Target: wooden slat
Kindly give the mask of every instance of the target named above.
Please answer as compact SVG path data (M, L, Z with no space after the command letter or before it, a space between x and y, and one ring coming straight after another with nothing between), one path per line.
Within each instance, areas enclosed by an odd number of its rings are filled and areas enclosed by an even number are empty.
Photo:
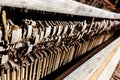
M110 80L111 77L116 67L119 62L120 58L120 46L119 49L116 53L115 55L111 60L104 70L100 75L98 79L96 80Z
M104 10L93 7L80 3L77 2L72 0L0 0L0 5L5 6L9 6L23 8L30 9L39 10L53 12L61 13L70 14L78 15L83 16L89 16L94 17L107 18L116 19L120 19L120 14L112 12L111 12Z
M120 47L120 44L116 47L115 48L110 55L107 56L107 57L103 62L93 74L89 79L90 80L98 80L98 78L100 75L104 70L114 56ZM106 77L108 76L106 75L105 75ZM118 56L119 56L119 55L118 54Z
M120 37L114 41L110 44L95 55L87 61L82 65L80 66L70 74L66 77L65 76L64 80L71 80L69 79L74 80L86 80L90 79L90 78L93 74L99 67L106 59L109 55L113 55L111 53L116 47L116 45L117 47L120 43L119 39L120 41ZM94 80L96 79L91 79Z

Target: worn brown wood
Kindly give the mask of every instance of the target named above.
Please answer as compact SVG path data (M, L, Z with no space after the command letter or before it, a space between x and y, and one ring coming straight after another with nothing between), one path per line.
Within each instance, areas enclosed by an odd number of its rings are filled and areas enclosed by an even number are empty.
M7 24L6 17L6 13L3 9L2 14L2 18L4 30L4 40L8 42L8 32L6 22Z
M112 12L111 12L104 10L93 7L80 3L76 2L72 0L0 0L0 5L5 6L17 7L22 8L30 9L39 10L53 12L62 13L71 14L85 16L90 16L94 17L107 18L116 19L120 19L120 14Z
M119 45L116 47L115 48L112 52L104 61L99 67L93 74L90 78L89 80L97 80L99 76L108 64L113 57L116 53L117 51L120 47L120 45Z

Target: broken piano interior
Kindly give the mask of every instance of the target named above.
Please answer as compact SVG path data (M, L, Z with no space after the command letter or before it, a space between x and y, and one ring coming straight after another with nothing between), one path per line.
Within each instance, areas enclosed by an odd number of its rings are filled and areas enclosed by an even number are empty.
M120 75L115 76L115 71L120 59L120 54L118 54L120 46L120 16L119 11L120 13L120 1L118 0L78 0L4 0L0 2L0 80L64 80L120 80ZM106 66L110 67L108 66L114 61L111 70L107 76L107 79L105 76L106 72L108 71Z

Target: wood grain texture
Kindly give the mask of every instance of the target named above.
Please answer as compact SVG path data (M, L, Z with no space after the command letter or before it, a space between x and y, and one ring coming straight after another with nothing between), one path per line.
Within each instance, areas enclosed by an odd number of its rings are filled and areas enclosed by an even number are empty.
M65 76L64 80L89 80L90 78L102 64L108 57L109 55L113 55L111 53L116 47L117 46L120 44L120 38L117 39L111 43L103 49L100 51L95 55L83 64L80 66L66 77ZM92 79L95 80L95 79L96 78Z
M120 47L120 45L119 45L116 47L115 48L111 53L109 56L108 54L108 56L98 68L89 79L90 80L98 80L98 79L100 75L104 70L111 60L116 53ZM106 76L107 78L107 75Z
M100 75L98 79L96 80L110 80L111 77L116 67L120 60L120 55L119 57L120 53L119 55L120 51L120 47L119 49L116 53L115 55L111 60L104 70ZM120 77L120 76L119 75L119 77Z

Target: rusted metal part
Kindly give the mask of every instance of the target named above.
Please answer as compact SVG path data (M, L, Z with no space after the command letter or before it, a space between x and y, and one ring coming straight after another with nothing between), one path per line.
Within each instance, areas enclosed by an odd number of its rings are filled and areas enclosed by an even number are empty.
M70 14L74 15L85 16L96 17L103 18L116 19L120 19L120 14L114 13L115 12L111 12L104 10L100 9L90 6L80 3L79 3L75 1L69 0L64 0L66 1L62 0L55 0L57 1L51 0L34 0L36 1L31 0L27 1L29 0L15 0L17 1L11 0L2 0L4 1L0 1L0 5L3 6L8 6L21 8L30 9L37 10L46 11L60 13Z
M93 6L98 8L107 10L112 12L116 12L119 13L120 11L120 5L119 7L120 1L118 0L98 0L100 1L96 0L88 0L90 1L86 0L75 0L77 1L88 5Z
M113 4L108 0L103 0L113 8L115 8L115 4Z

